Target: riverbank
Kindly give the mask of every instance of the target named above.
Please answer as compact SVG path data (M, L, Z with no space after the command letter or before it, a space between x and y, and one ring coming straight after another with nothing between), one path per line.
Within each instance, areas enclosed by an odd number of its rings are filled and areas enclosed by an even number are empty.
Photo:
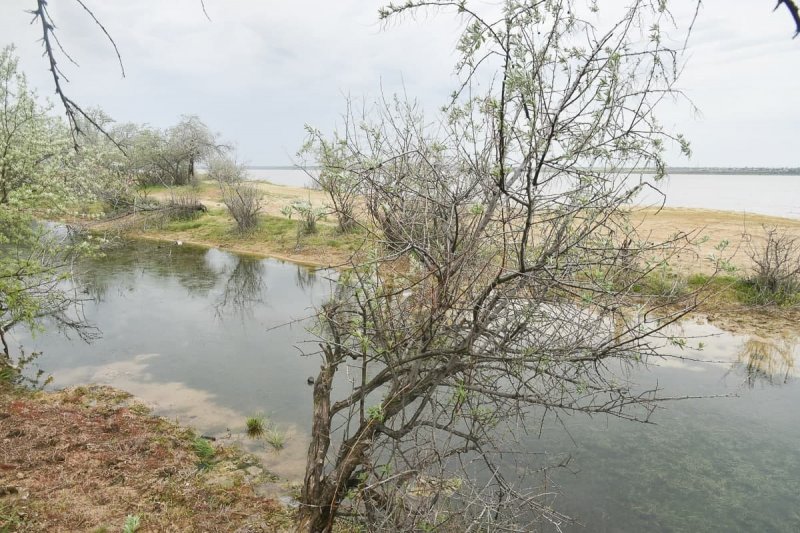
M90 230L97 233L122 234L129 237L168 242L177 242L221 249L236 253L260 257L269 257L313 267L334 268L347 263L352 254L358 250L363 243L363 234L342 234L338 232L335 220L329 217L318 220L316 233L306 234L299 231L299 221L285 216L281 211L295 201L307 201L317 208L325 205L325 195L320 191L302 188L288 187L260 182L253 182L264 195L264 208L257 228L245 234L236 231L236 224L221 201L220 190L213 184L203 180L197 186L168 189L162 188L151 188L146 191L147 195L160 201L168 201L171 196L189 193L204 205L206 210L194 218L187 220L164 220L159 214L146 211L87 224Z
M198 410L211 411L207 406L215 404L229 414L232 406L240 410L226 419L243 422L247 416L260 414L256 409L268 409L282 414L296 404L310 405L310 388L305 385L307 376L314 375L319 366L315 358L294 358L294 351L288 347L290 342L296 346L298 341L287 337L285 348L275 336L258 336L263 330L288 317L301 315L298 311L312 305L304 295L309 292L307 279L297 279L307 270L287 264L253 261L216 252L209 253L186 246L179 246L173 242L158 245L140 242L128 243L134 247L126 256L138 258L129 264L123 259L117 264L113 256L121 250L109 251L109 257L99 259L107 263L107 271L117 273L120 278L112 283L106 276L97 279L106 283L86 283L90 287L105 287L104 308L97 310L93 317L113 316L116 320L101 328L123 348L116 350L114 346L102 345L96 352L120 358L126 366L115 366L116 372L105 372L111 369L105 358L89 357L72 363L63 373L72 371L76 365L89 365L71 375L89 376L68 383L96 383L99 376L107 376L114 386L130 390L143 399L150 400L142 390L148 390L163 401L168 395L181 398ZM739 379L739 372L766 376L771 380L776 371L762 372L761 368L770 366L781 354L769 359L772 344L744 337L735 338L712 328L700 327L688 320L683 331L691 343L711 344L700 353L684 347L679 353L711 360L725 360L731 374L713 374L712 378L702 382L694 390L712 395L725 376L731 382ZM233 276L248 272L258 275L256 279L268 279L269 298L261 298L263 291L244 299L249 309L255 306L255 319L239 329L240 316L224 322L220 317L208 318L220 301L216 298L248 276ZM709 477L716 483L713 493L723 494L718 488L737 484L730 483L728 471L716 466L694 478L688 477L682 472L673 478L686 481L673 483L673 493L690 494L695 502L699 497L687 491L696 486L708 486ZM642 488L665 481L661 473L670 471L662 466L655 482L652 477L641 483L638 473L647 471L640 462L634 469L617 464L613 469L599 471L597 475L604 486L622 470L636 472L637 476L615 486L615 492L623 493L626 489L641 494ZM666 451L659 456L648 453L648 458L659 457L663 458L645 464L674 464L673 449L687 449L686 443L700 431L681 432L679 425L676 434L681 437L669 442L667 433L653 437L645 433L624 440L628 442L667 442ZM732 442L738 443L748 437L747 431L728 433L741 426L738 412L742 406L738 404L728 415L711 417L699 421L698 426L713 428L711 443L720 434L720 426L714 425L716 420L725 420L730 426L721 426ZM289 464L292 456L286 456L296 448L304 461L307 447L297 436L299 431L290 435L287 448L273 457L283 465ZM786 309L759 308L753 313L766 327L774 328L782 320L770 314L790 312ZM283 431L288 421L295 421L305 430L300 421L309 419L301 410L286 413L277 423ZM194 448L195 439L190 435L186 440L190 461L186 468L196 467L202 459ZM223 441L225 429L214 430L189 416L181 418ZM713 311L711 323L723 326L721 320L730 316L741 321L742 314L731 311L719 312ZM701 374L696 364L692 371L674 377L673 383L683 384ZM101 526L111 530L119 530L119 520L129 515L126 507L113 515L111 524ZM89 353L87 348L68 348L57 352L52 344L51 350L44 348L45 356L49 350L56 356L70 356L72 352ZM148 509L146 490L128 496L137 502L135 509ZM112 442L125 453L128 449L127 438L135 438L136 433L118 433L120 440ZM751 467L741 456L721 455L723 464L744 464ZM223 484L230 484L234 492L239 490L235 480L226 474L227 468L223 468ZM207 403L202 404L186 392L203 390ZM692 465L712 455L705 449L693 456ZM683 513L686 504L676 504L662 513ZM591 499L577 500L576 508L583 509L596 499L594 493ZM238 391L250 388L259 390L258 395L249 398ZM150 277L158 277L165 282L145 289ZM137 310L153 319L148 322L137 321ZM585 438L584 442L597 442L598 431ZM132 359L141 370L137 375L128 364ZM143 387L138 390L127 385L138 379ZM652 507L661 509L662 498L654 498ZM624 442L614 442L612 450L624 449ZM1 426L0 439L11 431L7 427ZM605 462L586 460L582 465L599 465ZM743 355L742 342L745 348L753 348L750 356ZM785 324L797 331L796 323L787 319ZM567 447L557 443L551 449L564 451ZM785 440L775 440L778 447L786 449ZM791 489L779 476L776 484ZM39 441L44 449L51 445L47 439ZM721 293L716 307L726 305ZM170 320L176 314L184 318L183 322ZM302 291L283 291L288 287L300 287ZM246 267L255 264L264 266L247 271ZM719 283L732 283L736 281L716 278ZM275 310L275 315L264 314L268 307ZM725 493L726 501L740 502L748 499L729 499ZM145 531L147 515L140 514ZM175 296L182 292L187 293L185 300ZM111 302L116 294L122 294L115 304ZM284 270L286 275L275 275L275 270ZM206 475L206 471L198 471L195 475L199 477ZM775 476L775 470L766 470L768 476ZM629 498L624 502L627 508L634 499ZM197 307L188 304L192 299L197 301ZM168 332L168 336L159 337L158 332ZM233 463L234 472L243 470ZM626 449L625 458L634 454ZM54 526L51 530L70 529ZM760 429L753 434L767 434ZM186 525L186 530L191 530L195 525ZM221 322L218 328L212 324L216 321ZM176 416L172 407L169 417ZM759 413L757 420L761 421L764 415ZM54 421L70 419L53 417ZM147 468L147 462L141 462L142 468ZM797 405L788 401L781 405ZM28 531L41 530L32 526ZM218 362L224 356L224 366ZM71 469L81 465L70 464ZM722 473L714 478L713 472ZM670 424L669 417L662 420ZM128 264L127 270L119 267ZM269 470L276 471L270 463ZM91 479L88 471L85 479ZM248 481L245 472L243 482ZM773 456L781 458L780 452Z
M125 531L214 531L271 532L291 530L292 512L268 494L277 480L262 468L256 459L233 448L223 447L196 435L193 431L150 414L148 409L125 392L102 386L77 387L55 392L35 392L4 386L0 391L0 531L17 532L61 531L119 531L124 525L138 522L141 527Z
M676 286L682 291L702 289L702 303L698 312L738 332L754 329L763 334L782 333L793 329L800 315L796 309L754 304L742 282L751 275L753 266L752 254L763 242L766 228L777 228L791 238L800 239L800 219L694 208L675 208L631 207L631 219L640 240L655 243L669 241L679 234L686 236L680 253L671 255L668 267L653 273L651 282L670 290ZM318 231L312 235L299 232L299 222L286 217L282 211L293 202L304 201L320 207L326 204L325 194L318 190L259 182L253 182L263 193L266 205L257 229L247 234L237 233L234 222L221 202L219 189L211 182L201 182L196 186L178 191L157 188L146 191L154 198L165 202L171 195L190 192L208 209L196 218L189 220L165 221L144 213L94 224L93 231L114 233L123 230L130 237L174 243L178 242L222 249L232 252L260 257L271 257L312 267L335 268L347 264L352 256L368 244L363 233L341 234L332 216L318 221ZM722 263L730 270L722 275L717 270ZM716 277L709 284L709 276L716 273Z
M212 183L204 181L195 186L174 189L157 188L147 191L150 196L163 201L172 195L191 191L208 210L192 220L163 222L152 220L147 212L92 224L91 228L99 232L123 229L131 237L173 242L178 241L262 257L271 257L317 267L333 267L347 263L352 254L362 248L363 233L344 235L337 231L335 218L331 216L318 221L318 233L309 235L298 233L298 221L285 216L282 211L296 201L306 201L317 207L327 205L327 197L322 191L299 187L277 185L265 182L252 182L264 194L265 204L259 227L253 232L244 235L235 231L235 223L222 203L219 189ZM672 258L670 266L680 275L709 274L715 271L711 256L724 258L743 273L753 267L748 251L763 238L764 227L778 227L792 237L800 239L800 220L764 215L694 208L671 207L659 209L651 207L632 207L631 211L632 221L641 239L653 242L667 241L678 233L690 234L693 242L680 254ZM727 243L720 252L720 243Z

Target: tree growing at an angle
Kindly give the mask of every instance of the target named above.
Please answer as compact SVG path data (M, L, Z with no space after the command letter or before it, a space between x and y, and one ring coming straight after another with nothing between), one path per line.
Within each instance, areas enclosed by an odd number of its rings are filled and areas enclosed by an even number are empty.
M372 531L531 531L541 519L560 523L564 518L551 509L547 493L530 474L518 437L541 426L545 418L576 412L646 420L660 399L657 390L640 390L627 378L629 369L659 355L660 344L671 342L666 329L692 307L691 298L664 308L662 298L647 294L643 281L688 240L686 234L658 244L635 231L627 206L642 188L655 186L664 173L663 149L669 141L689 152L685 139L662 130L654 112L660 102L679 95L674 86L680 67L680 51L665 32L674 22L662 2L635 1L625 8L569 1L507 0L496 10L462 1L433 0L390 5L380 12L386 21L428 9L456 11L464 20L456 67L462 83L441 113L428 119L415 103L386 96L371 107L349 106L345 129L326 141L315 137L323 175L356 177L365 203L367 244L340 275L333 298L320 309L318 332L321 369L314 383L312 431L298 517L298 531L332 531L336 517L364 524Z

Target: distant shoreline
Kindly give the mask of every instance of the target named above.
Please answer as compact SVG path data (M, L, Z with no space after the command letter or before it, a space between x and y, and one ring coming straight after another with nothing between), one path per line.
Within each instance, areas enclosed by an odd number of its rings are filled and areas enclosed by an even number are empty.
M687 175L694 174L725 175L777 175L800 176L800 168L765 168L747 167L743 168L713 167L669 167L667 170L668 174L683 174ZM652 170L645 170L646 173L652 173Z
M741 168L733 167L668 167L668 174L700 175L704 174L711 175L763 175L800 176L800 167L796 168L777 168L755 167L745 167ZM303 170L304 168L308 170L320 170L322 167L314 166L301 167L294 165L248 165L245 169L260 170ZM652 169L637 169L639 172L648 174L656 172Z

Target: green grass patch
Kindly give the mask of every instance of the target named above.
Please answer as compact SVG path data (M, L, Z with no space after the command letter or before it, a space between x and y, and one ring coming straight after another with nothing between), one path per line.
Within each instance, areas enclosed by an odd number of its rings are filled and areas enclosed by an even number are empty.
M257 438L263 436L265 432L265 420L264 416L257 415L247 418L246 423L246 433L248 437L253 438Z
M711 276L703 274L695 274L687 277L687 286L689 290L703 290L711 292L721 301L731 303L737 303L750 306L776 305L782 307L791 306L800 304L800 291L791 291L791 290L772 292L761 290L756 283L747 279L731 275Z
M195 183L177 186L170 186L158 184L150 185L145 185L137 187L137 191L145 194L166 192L181 193L193 192L196 193L203 193L208 192L217 188L216 183L206 180L197 180Z
M340 233L334 224L318 224L316 233L310 234L299 233L299 221L280 216L262 215L256 228L244 234L237 230L235 221L231 218L225 209L215 208L192 220L172 221L165 224L161 231L182 233L184 238L213 244L226 245L265 243L270 250L288 253L307 247L316 248L327 248L339 251L355 250L364 238L363 232Z
M204 222L198 219L191 220L179 220L173 221L167 224L165 228L174 231L186 231L194 229L200 228L204 226Z
M667 298L682 296L688 292L687 279L668 268L660 268L650 272L632 285L632 290L636 293L645 296L654 296Z
M197 465L199 469L203 470L211 468L213 465L216 452L212 444L208 439L201 437L196 437L192 443L192 448L199 461L198 461Z

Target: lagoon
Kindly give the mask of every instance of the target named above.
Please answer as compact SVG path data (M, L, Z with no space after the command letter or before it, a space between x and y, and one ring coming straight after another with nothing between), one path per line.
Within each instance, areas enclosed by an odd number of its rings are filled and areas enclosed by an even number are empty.
M54 378L51 388L86 383L108 384L130 391L152 406L156 413L195 427L196 431L257 450L267 467L289 480L302 477L311 408L311 390L305 379L318 373L319 361L302 353L314 350L313 323L306 318L330 295L333 274L283 262L170 243L130 242L109 251L105 258L88 261L79 287L90 298L84 309L87 319L102 331L102 338L90 344L49 332L35 336L16 331L15 344L43 353L35 362ZM566 463L566 467L549 470L548 491L554 491L553 507L575 518L578 523L561 525L567 531L800 531L800 445L798 362L800 354L795 336L767 339L727 333L701 320L683 323L684 334L707 345L701 352L688 348L679 354L715 363L666 359L635 371L634 379L644 387L660 385L664 395L730 395L730 397L666 402L648 425L601 417L572 416L548 421L540 435L533 430L523 443L533 462ZM263 413L288 434L286 447L278 453L243 438L246 416Z

